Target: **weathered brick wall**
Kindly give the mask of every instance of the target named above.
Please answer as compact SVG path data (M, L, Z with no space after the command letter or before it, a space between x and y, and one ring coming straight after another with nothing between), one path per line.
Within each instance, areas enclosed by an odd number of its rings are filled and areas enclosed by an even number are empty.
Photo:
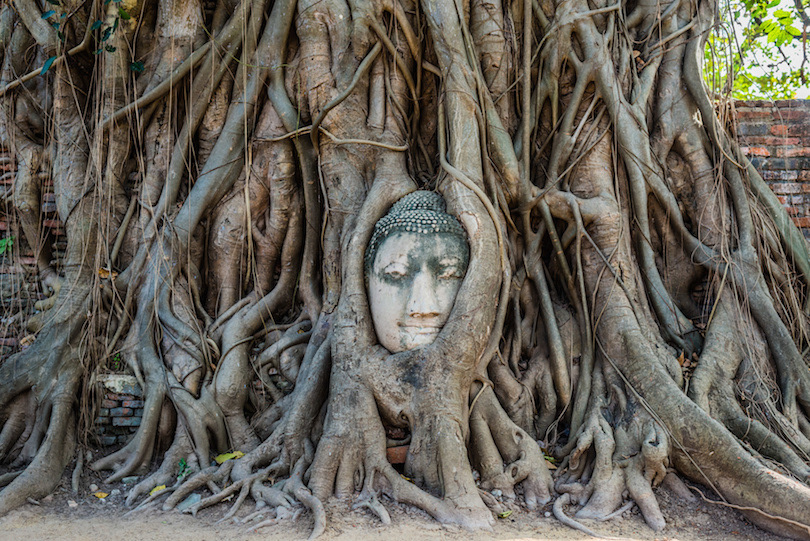
M802 230L806 238L810 239L810 100L779 100L774 102L762 101L738 101L735 105L735 128L744 152L748 155L754 165L782 202L795 222Z
M99 444L103 446L109 446L126 442L137 429L141 422L144 404L142 391L134 377L126 375L106 374L98 377L96 381L97 390L102 393L100 404L94 424L94 432Z

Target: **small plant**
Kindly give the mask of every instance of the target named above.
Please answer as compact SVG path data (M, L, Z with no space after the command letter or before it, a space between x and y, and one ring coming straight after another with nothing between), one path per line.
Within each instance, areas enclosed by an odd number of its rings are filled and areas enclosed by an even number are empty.
M120 352L115 354L112 358L112 362L110 368L115 372L119 372L123 371L124 366L124 362L121 356Z
M191 473L190 468L185 459L186 458L181 458L178 464L179 470L177 477L178 482L181 481Z
M0 255L4 254L11 249L14 239L13 235L5 238L0 239Z

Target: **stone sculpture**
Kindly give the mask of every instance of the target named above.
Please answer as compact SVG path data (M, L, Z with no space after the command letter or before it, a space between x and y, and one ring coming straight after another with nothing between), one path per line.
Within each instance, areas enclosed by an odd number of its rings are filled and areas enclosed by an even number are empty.
M432 343L448 319L469 262L469 247L464 229L455 217L445 212L445 202L437 192L416 191L400 199L376 225L366 253L365 268L371 315L380 344L393 353L405 351Z

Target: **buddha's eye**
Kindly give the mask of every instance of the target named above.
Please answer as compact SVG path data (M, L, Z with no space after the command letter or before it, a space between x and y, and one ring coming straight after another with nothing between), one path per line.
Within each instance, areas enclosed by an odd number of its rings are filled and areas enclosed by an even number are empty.
M441 269L437 277L438 279L443 280L450 280L459 279L463 278L463 273L459 267L453 266L449 266Z
M401 280L407 276L407 274L405 270L401 268L390 268L384 270L384 275L386 279L393 281L397 281Z

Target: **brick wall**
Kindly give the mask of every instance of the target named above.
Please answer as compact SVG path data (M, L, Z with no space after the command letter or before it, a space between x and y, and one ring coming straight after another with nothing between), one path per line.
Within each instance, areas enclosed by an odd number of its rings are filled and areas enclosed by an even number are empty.
M739 101L735 103L735 129L744 151L786 208L796 224L801 228L806 238L810 239L810 100L779 100L774 102L758 101Z
M134 376L113 374L103 374L96 379L96 388L101 394L101 399L94 425L94 432L99 445L108 446L125 443L140 425L144 406L142 391Z

